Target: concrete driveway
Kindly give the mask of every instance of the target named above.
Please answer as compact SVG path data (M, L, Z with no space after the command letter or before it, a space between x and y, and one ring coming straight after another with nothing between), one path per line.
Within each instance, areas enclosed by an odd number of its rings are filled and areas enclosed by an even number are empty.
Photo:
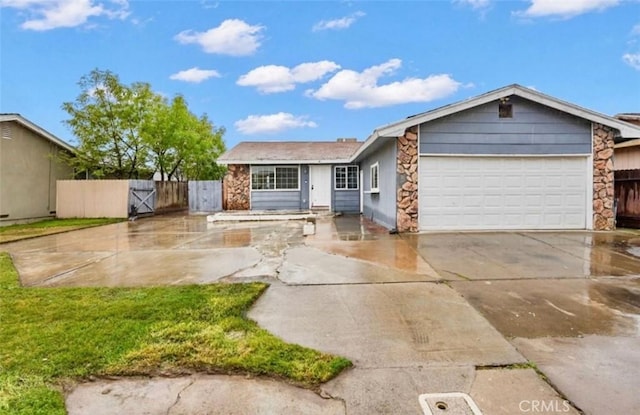
M315 236L302 237L302 222L264 222L210 225L201 217L172 217L145 219L3 245L11 253L25 286L124 286L264 280L272 284L250 312L250 317L283 339L352 359L355 366L313 393L268 380L200 376L176 379L112 380L78 385L67 398L69 414L93 413L98 414L132 413L144 406L144 413L247 413L276 413L423 414L418 395L465 392L485 414L547 413L578 413L573 404L586 413L632 413L640 404L636 374L640 369L638 342L639 301L640 239L631 233L598 233L580 232L389 235L387 231L357 216L318 220ZM434 413L471 413L466 401L452 395L430 396L423 401ZM548 384L532 369L521 365L530 360L552 381ZM448 412L437 409L438 402L448 406Z
M587 414L634 413L640 408L640 382L636 375L640 368L640 235L629 231L602 233L580 232L520 232L405 235L405 239L472 305L524 356L536 365L564 395Z

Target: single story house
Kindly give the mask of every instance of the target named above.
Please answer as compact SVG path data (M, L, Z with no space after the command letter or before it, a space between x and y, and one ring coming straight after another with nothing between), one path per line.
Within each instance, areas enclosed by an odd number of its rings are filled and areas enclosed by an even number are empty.
M616 225L623 227L640 228L640 139L633 139L615 144L614 167L615 192L616 202ZM616 115L615 118L640 126L640 113L626 113Z
M242 142L218 158L217 163L228 166L228 172L224 179L223 204L227 210L299 210L303 209L322 210L350 213L361 213L360 174L358 166L350 162L354 153L363 144L353 139L339 139L334 142Z
M353 172L358 171L361 214L389 228L402 232L450 230L563 229L587 229L606 230L615 228L613 154L615 142L640 137L640 127L578 106L518 85L510 85L479 96L409 117L375 129L362 145L354 143L354 152L338 160L327 161L332 166L352 166ZM241 143L220 158L220 162L230 166L227 178L233 190L227 193L227 201L246 200L245 204L231 203L227 208L244 209L280 208L269 202L270 192L260 193L261 168L251 154L261 147L271 147L273 143ZM302 160L276 156L280 149L273 146L274 157L266 174L278 181L276 169L280 166L303 166L310 154ZM325 179L342 185L340 173L334 169L332 177ZM297 182L301 192L309 191L313 183ZM297 207L302 208L313 207L303 201ZM330 205L331 210L340 210L338 205ZM247 150L246 158L239 156Z
M635 139L617 143L615 145L615 158L614 169L615 171L626 170L636 170L640 169L640 139ZM622 114L617 114L614 118L640 126L640 113L626 113Z
M68 179L73 177L73 169L60 161L60 152L74 153L74 148L62 140L18 114L0 114L0 226L56 216L56 181L60 179Z

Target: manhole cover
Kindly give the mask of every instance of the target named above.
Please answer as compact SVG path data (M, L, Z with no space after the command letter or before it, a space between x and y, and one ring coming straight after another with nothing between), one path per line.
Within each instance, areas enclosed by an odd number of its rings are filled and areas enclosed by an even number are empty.
M453 393L439 393L423 394L419 396L419 401L425 415L482 415L482 413L470 396L465 393L451 392Z

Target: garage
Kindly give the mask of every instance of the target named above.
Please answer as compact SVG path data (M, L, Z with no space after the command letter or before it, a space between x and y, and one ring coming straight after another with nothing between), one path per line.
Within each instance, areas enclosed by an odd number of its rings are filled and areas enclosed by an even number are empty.
M586 185L591 182L588 157L503 157L421 156L420 160L419 225L422 231L448 230L558 229L587 229L588 205L591 199Z
M358 163L365 176L362 183L364 215L396 232L479 230L615 230L616 198L614 184L614 143L640 137L640 127L518 85L510 85L480 95L404 118L375 129L354 155L352 162Z

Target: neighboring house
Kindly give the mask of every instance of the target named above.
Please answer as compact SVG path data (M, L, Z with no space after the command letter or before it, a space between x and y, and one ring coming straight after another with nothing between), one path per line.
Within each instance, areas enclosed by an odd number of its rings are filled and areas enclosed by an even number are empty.
M640 169L640 139L632 140L617 143L615 146L615 159L614 168L616 171L623 170L631 170ZM626 113L616 115L615 118L620 120L640 126L640 113Z
M350 162L352 155L363 144L353 139L339 139L334 142L242 142L218 158L217 163L228 166L228 171L224 179L224 191L223 202L226 210L298 210L302 209L329 210L336 212L357 213L361 212L360 199L360 173L357 165Z
M640 228L640 139L633 139L615 144L614 168L615 172L616 219L617 226L625 227ZM640 126L640 113L627 113L615 115L615 118Z
M56 212L56 180L61 179L70 179L73 175L73 169L60 161L58 156L61 152L74 153L74 148L57 137L31 122L18 114L0 114L0 226L54 216Z
M606 230L615 228L613 158L614 142L640 137L640 127L575 105L518 85L511 85L476 97L413 116L378 128L348 159L341 160L340 164L357 166L362 171L361 196L362 214L388 228L403 232L450 230L561 229L587 229ZM239 175L247 177L250 161L236 158L229 163L230 172L247 171ZM239 156L245 142L230 151ZM252 203L239 208L257 208Z

